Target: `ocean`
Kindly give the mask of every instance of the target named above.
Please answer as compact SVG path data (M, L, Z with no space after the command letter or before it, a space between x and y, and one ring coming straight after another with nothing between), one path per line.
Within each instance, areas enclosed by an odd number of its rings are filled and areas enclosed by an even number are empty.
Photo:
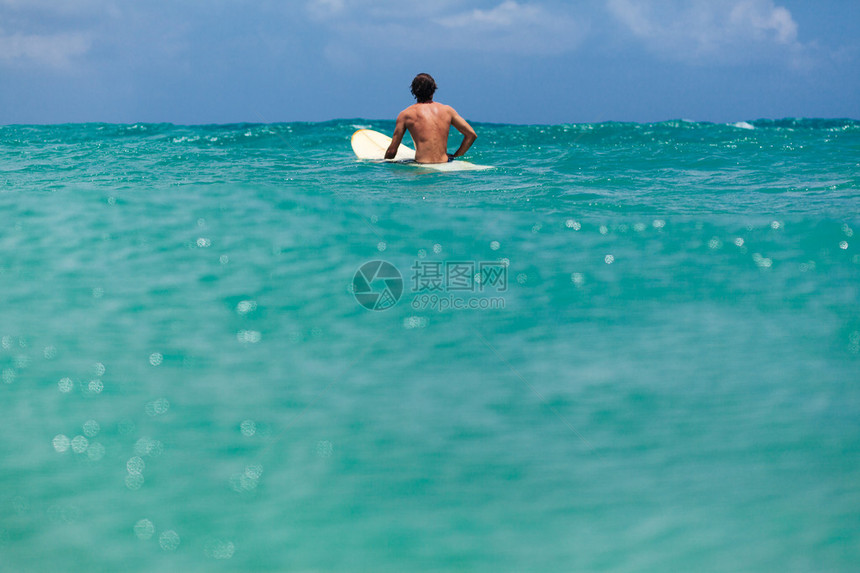
M356 161L348 141L359 127L391 132L394 122L357 119L326 122L195 126L97 124L0 126L0 571L554 572L558 571L849 572L860 559L860 269L860 121L787 119L718 124L683 121L530 126L475 123L479 138L465 159L493 170L438 174L415 166Z

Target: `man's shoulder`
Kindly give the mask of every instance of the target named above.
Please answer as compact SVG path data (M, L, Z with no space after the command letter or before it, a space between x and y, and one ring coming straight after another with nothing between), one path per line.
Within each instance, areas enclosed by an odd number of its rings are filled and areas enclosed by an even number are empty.
M406 108L401 111L399 115L401 117L407 117L415 115L417 111L417 105L419 104L413 104Z
M442 104L442 111L447 117L451 122L455 121L459 116L458 112L451 106L446 104Z
M433 107L433 108L446 110L447 111L455 111L451 106L440 102L434 101L429 103L417 103L413 104L401 111L401 114L416 113L427 108L428 105Z

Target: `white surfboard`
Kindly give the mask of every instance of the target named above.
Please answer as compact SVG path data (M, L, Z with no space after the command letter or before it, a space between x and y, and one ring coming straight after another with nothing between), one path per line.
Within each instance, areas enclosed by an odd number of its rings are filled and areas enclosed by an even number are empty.
M479 165L460 160L456 160L445 163L433 164L414 162L415 151L402 143L398 148L395 158L390 160L385 160L384 155L391 142L391 138L384 134L373 130L365 129L360 129L353 134L351 140L352 149L359 159L368 160L396 162L406 165L438 171L458 171L491 169L491 166Z

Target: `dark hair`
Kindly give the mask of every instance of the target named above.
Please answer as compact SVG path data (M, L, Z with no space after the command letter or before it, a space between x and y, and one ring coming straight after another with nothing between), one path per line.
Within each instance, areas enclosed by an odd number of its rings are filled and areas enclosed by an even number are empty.
M411 86L411 91L418 103L423 103L432 101L433 95L437 88L435 81L429 74L423 73L419 73L413 80Z

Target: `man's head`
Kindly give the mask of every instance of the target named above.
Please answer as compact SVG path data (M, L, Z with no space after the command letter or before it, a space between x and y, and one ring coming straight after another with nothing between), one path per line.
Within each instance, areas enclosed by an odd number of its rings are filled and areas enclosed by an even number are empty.
M411 86L411 91L418 103L426 103L432 101L434 93L437 88L435 81L429 74L423 73L419 73L413 80Z

